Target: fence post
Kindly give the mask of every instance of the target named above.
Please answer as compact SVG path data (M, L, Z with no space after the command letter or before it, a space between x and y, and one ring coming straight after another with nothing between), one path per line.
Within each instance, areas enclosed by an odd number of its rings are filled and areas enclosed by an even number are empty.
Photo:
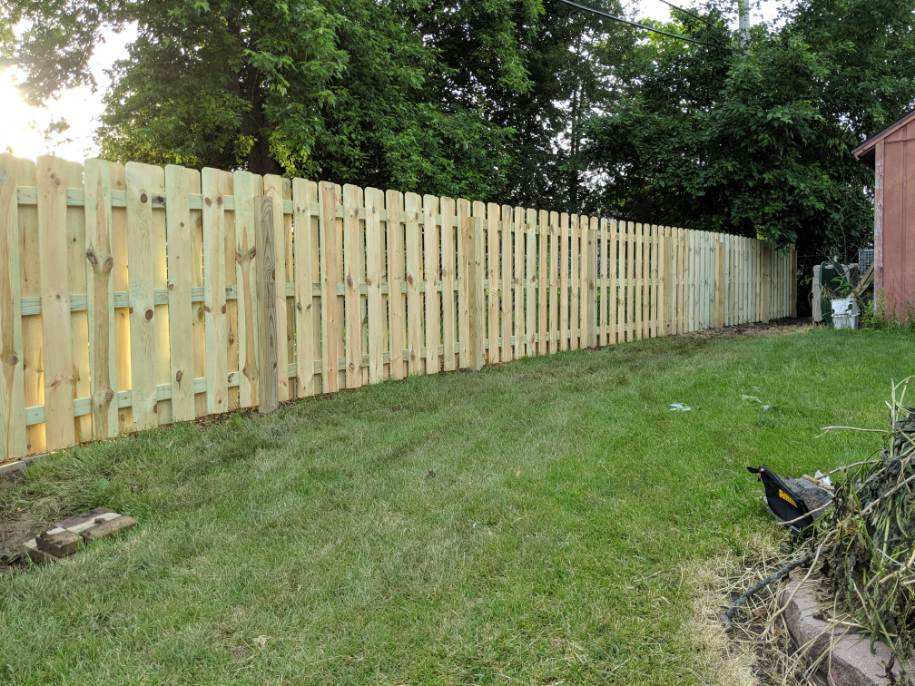
M484 366L484 291L482 261L484 251L482 226L485 219L478 211L473 216L466 214L462 217L461 225L464 269L469 316L468 357L471 369L478 370Z
M276 263L275 259L273 203L272 198L260 195L255 198L255 251L256 293L258 314L257 321L258 351L262 357L258 362L259 386L259 412L265 414L276 410L278 406L277 344L276 283Z

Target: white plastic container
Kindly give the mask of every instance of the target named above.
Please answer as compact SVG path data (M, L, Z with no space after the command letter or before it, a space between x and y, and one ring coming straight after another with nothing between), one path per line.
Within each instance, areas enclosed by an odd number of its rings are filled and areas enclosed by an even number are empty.
M831 299L833 328L838 329L856 329L858 325L858 321L860 313L856 300L850 297L849 298Z

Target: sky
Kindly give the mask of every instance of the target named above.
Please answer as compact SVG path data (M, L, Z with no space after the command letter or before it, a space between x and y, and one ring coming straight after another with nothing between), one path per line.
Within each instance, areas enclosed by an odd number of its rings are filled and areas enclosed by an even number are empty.
M17 86L23 76L16 67L0 68L0 101L3 105L0 115L0 152L11 152L19 157L33 158L43 154L54 154L77 162L95 156L99 151L94 139L102 109L102 97L111 82L106 73L115 61L126 56L126 48L135 36L135 31L129 29L119 33L107 32L103 43L98 45L91 59L91 68L97 82L96 90L86 86L66 90L57 98L37 107L28 105L21 96ZM670 8L660 0L629 0L627 5L641 17L663 20L670 19ZM774 20L780 0L751 0L753 23ZM48 141L43 133L50 123L61 118L66 119L70 128L62 135L56 135ZM675 4L688 8L694 3L689 0L674 0Z

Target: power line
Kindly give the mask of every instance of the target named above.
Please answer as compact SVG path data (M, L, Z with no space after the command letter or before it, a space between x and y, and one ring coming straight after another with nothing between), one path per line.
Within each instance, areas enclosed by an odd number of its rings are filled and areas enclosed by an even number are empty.
M567 5L583 11L589 12L622 24L675 39L707 47L713 47L713 45L681 35L669 32L623 18L592 7L585 6L571 0L558 0Z
M703 23L710 28L715 28L714 24L710 22L702 16L666 0L660 0L661 2L670 7Z

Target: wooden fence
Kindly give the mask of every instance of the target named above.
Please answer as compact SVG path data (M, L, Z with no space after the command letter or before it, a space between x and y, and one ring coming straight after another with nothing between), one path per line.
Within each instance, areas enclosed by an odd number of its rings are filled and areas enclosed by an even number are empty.
M278 402L414 375L480 367L524 357L794 315L796 262L793 248L779 251L765 243L742 237L440 197L237 172L90 160L82 165L47 156L35 162L0 155L0 460L254 405L269 409Z

